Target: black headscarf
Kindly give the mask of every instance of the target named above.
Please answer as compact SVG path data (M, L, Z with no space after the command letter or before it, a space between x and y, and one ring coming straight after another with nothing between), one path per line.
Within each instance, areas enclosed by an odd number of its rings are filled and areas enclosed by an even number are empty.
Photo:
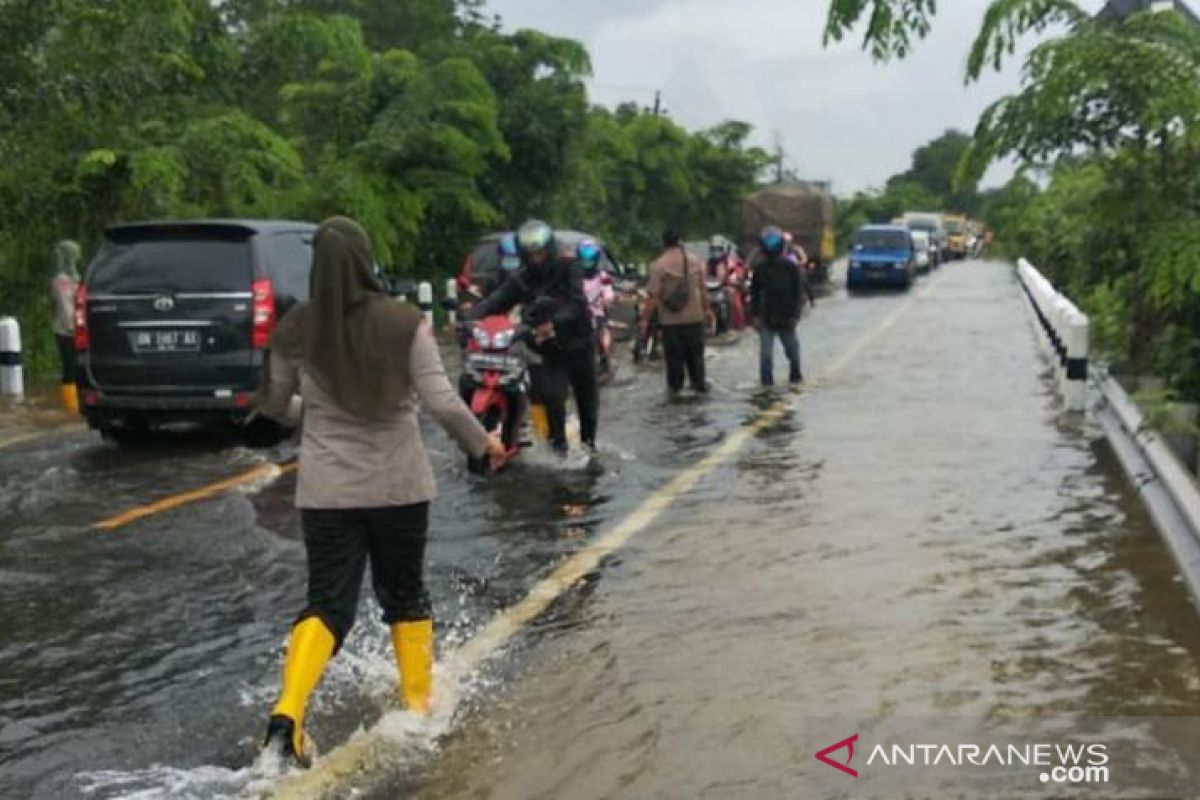
M421 317L414 307L398 303L388 297L374 276L370 239L358 223L346 217L332 217L320 225L314 238L310 301L297 306L281 320L273 336L271 346L289 357L300 359L314 380L344 409L359 417L376 419L384 417L402 401L408 386L408 351Z

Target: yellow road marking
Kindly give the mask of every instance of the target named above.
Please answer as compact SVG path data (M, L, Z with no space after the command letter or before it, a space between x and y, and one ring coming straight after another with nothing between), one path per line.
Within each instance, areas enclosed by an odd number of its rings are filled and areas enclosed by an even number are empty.
M5 449L20 444L32 441L59 433L80 431L85 429L82 425L72 424L15 435L5 439L0 439L0 450Z
M113 530L130 524L141 519L168 511L227 492L231 490L263 479L279 477L297 470L297 464L291 463L280 465L272 463L265 463L234 477L214 483L205 487L171 496L147 505L135 508L94 524L92 528L102 530Z
M0 450L40 438L44 435L43 431L18 435L6 439L0 440Z
M596 542L573 555L548 576L536 584L522 600L497 614L480 632L449 655L444 668L446 679L453 682L469 676L499 651L512 637L612 554L649 526L678 499L720 466L739 453L754 437L773 426L792 406L789 398L775 403L748 425L733 433L713 452L681 473L649 497L612 530ZM271 796L285 799L318 798L333 794L344 797L348 791L338 791L340 783L359 779L375 770L386 754L387 742L377 726L354 735L349 741L317 759L310 770L281 779L275 786ZM927 292L921 291L911 297L878 325L861 337L794 400L802 400L816 387L829 382L845 370L859 354L885 333Z

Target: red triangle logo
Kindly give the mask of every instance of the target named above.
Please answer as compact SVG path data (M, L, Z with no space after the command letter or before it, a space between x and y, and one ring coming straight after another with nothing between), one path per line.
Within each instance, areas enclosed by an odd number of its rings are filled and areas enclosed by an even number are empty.
M859 773L849 766L854 757L855 745L858 741L860 735L856 734L848 738L830 746L818 752L815 757L823 763L855 778L859 777ZM844 749L849 751L843 763L829 758L831 754Z

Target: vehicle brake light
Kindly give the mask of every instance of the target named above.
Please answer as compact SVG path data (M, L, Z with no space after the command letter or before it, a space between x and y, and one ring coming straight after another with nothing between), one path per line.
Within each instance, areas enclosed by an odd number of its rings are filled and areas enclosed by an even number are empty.
M76 289L74 308L74 321L75 325L74 346L77 351L87 351L90 347L90 338L87 315L88 295L88 290L85 284L80 283Z
M269 277L253 281L252 287L253 303L253 348L258 349L266 349L275 323L275 302L273 284Z

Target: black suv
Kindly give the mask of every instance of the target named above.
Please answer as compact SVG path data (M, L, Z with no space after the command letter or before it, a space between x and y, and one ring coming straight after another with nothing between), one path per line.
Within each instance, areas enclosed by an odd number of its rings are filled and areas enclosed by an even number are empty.
M114 226L106 231L103 244L88 268L76 301L76 347L80 354L77 378L82 412L90 427L119 442L141 438L155 425L179 422L239 422L249 414L264 362L266 345L275 323L292 305L308 297L314 224L303 222L240 220L215 220L188 222L152 222Z

